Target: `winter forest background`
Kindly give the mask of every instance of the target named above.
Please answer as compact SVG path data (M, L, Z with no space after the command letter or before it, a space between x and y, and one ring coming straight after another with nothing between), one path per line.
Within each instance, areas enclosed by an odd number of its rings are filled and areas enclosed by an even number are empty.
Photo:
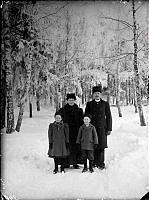
M118 169L129 170L129 165L135 173L133 177L128 172L125 184L128 185L136 178L135 188L129 193L127 187L125 194L111 190L104 187L106 174L102 174L100 178L104 183L101 187L101 192L96 196L94 191L88 194L86 190L81 197L118 198L138 198L145 193L145 189L149 184L147 176L147 145L148 138L147 134L148 120L148 104L147 100L148 94L147 88L149 72L148 56L149 1L116 1L31 1L27 2L23 1L2 1L1 9L2 13L1 36L2 40L1 49L2 54L1 71L1 84L0 88L1 100L0 104L1 116L1 135L3 146L3 177L1 181L6 183L6 195L13 194L19 198L33 198L37 197L33 191L38 189L33 186L35 181L27 179L21 178L25 173L27 178L27 173L35 178L39 174L45 178L43 182L38 179L39 183L38 187L40 194L37 193L39 199L47 197L59 197L76 197L79 187L75 194L70 184L72 195L65 195L65 190L60 193L55 193L51 196L47 186L43 193L39 189L43 183L49 184L46 179L49 175L46 171L48 167L52 163L46 155L47 147L47 131L48 125L53 119L53 115L55 111L65 104L66 92L75 92L77 96L77 103L84 109L86 102L92 99L92 87L101 83L103 86L103 91L102 98L110 103L113 116L115 135L110 138L111 149L115 146L107 155L107 164L113 162L127 152L126 148L130 147L130 152L135 149L133 158L128 156L128 161L133 160L131 164L120 160L124 165ZM46 172L44 175L36 169L29 171L38 160L39 169L43 168ZM111 168L115 170L112 175L112 184L117 188L120 183L115 185L113 182L114 177L120 178L123 173L116 175L116 168ZM69 181L75 178L76 171L72 177L69 173L65 178ZM51 179L56 185L58 180L52 175ZM12 172L17 169L19 174L15 176ZM30 166L26 169L26 161L30 161ZM142 169L139 165L136 167L136 159L138 163L142 163ZM25 189L21 189L18 185L23 185ZM26 185L29 192L26 196ZM116 141L122 142L119 146ZM142 186L136 184L140 181ZM124 134L131 132L129 136ZM82 178L78 185L82 183ZM50 190L55 190L56 186ZM132 179L128 180L129 175ZM141 188L140 194L138 189Z

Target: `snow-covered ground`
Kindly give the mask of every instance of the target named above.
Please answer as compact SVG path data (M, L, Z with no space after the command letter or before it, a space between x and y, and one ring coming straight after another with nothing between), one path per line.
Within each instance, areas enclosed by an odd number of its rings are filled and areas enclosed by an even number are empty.
M95 168L95 173L81 173L83 165L80 165L80 169L67 169L65 174L59 173L55 175L50 172L54 169L53 160L47 156L48 144L47 129L48 131L48 124L53 121L54 108L42 108L40 112L34 111L33 118L29 118L27 112L25 112L20 134L16 132L13 134L2 134L2 141L3 146L2 151L2 177L4 184L3 191L6 195L11 196L13 195L19 199L31 199L68 198L76 198L105 199L109 198L124 199L131 199L135 198L140 199L145 193L149 191L149 176L148 171L149 167L148 162L148 145L149 141L148 132L148 126L142 127L140 126L138 114L134 114L134 106L123 106L122 111L123 117L119 119L116 107L111 107L113 119L113 129L112 133L108 138L108 149L106 149L106 165L107 169L102 171ZM144 108L144 114L147 122L149 118L149 109L146 105Z

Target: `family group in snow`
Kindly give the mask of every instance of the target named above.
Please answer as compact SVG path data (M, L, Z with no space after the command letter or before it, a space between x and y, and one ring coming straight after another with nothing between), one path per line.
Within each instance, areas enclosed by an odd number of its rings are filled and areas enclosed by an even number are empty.
M65 168L69 168L72 164L74 169L79 169L79 164L84 164L83 172L88 171L87 162L87 158L89 161L89 170L91 173L94 172L93 168L96 167L102 170L105 168L105 148L107 148L107 136L111 134L112 128L112 118L109 103L101 99L102 88L101 84L98 86L94 86L92 92L93 96L93 100L87 103L85 108L85 112L75 103L76 97L74 93L67 93L67 103L55 113L55 121L49 125L48 133L49 145L48 156L54 158L55 169L54 169L53 173L58 173L58 165L61 165L60 171L65 173Z

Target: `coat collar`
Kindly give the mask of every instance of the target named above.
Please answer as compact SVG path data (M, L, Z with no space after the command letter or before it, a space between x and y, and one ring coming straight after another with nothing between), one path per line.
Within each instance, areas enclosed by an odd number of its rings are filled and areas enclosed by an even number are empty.
M102 103L103 101L100 97L100 101L97 102L97 100L96 102L94 98L93 103Z
M83 124L82 127L85 128L90 128L94 126L90 123L88 127L85 126L87 125Z
M78 106L75 102L74 105L71 106L67 103L65 106L66 108L77 109L78 107Z
M54 120L54 124L58 126L62 126L64 124L63 121L60 121L59 123L55 121Z

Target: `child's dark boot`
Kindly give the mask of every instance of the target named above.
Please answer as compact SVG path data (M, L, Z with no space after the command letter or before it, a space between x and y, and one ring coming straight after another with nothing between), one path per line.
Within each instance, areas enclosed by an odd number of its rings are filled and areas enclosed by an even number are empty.
M89 170L91 173L94 172L93 167L93 161L91 160L89 160Z
M82 173L86 172L88 170L87 167L87 158L84 162L84 170L83 168Z
M65 173L64 166L64 164L61 164L61 170L60 168L61 173Z
M58 169L54 169L53 171L53 175L54 174L58 173Z

